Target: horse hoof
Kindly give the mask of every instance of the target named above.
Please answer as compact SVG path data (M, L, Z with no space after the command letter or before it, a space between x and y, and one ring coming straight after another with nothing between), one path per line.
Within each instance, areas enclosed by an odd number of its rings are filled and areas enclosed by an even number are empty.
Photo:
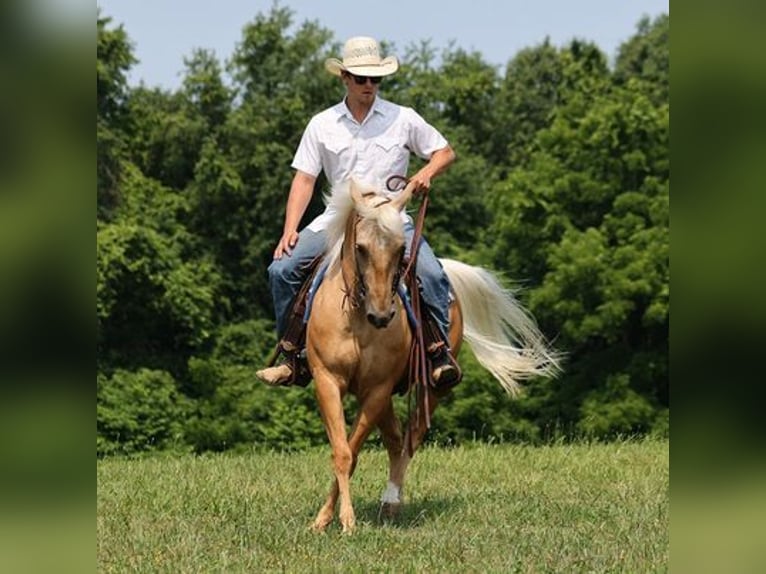
M348 535L352 534L355 529L356 524L355 519L350 519L342 522L342 532L344 535Z
M315 520L309 527L310 530L315 533L324 533L328 525L330 524L331 520Z

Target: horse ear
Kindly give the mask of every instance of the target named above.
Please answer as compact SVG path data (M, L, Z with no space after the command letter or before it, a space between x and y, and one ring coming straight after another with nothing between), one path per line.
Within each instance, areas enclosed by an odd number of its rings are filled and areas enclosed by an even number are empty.
M400 210L404 208L410 200L414 190L415 184L413 181L410 181L398 196L392 201L392 205L398 210Z
M350 188L349 186L350 195L355 205L361 205L365 202L362 193L362 191L356 181L353 178L350 182Z
M353 179L351 179L349 187L350 195L353 201L356 206L371 205L372 200L379 197L375 190L363 186ZM377 207L375 204L373 207Z

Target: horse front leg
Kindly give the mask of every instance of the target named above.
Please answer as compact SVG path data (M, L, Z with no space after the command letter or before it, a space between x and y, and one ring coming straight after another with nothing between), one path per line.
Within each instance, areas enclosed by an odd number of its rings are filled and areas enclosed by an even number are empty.
M329 421L337 419L330 408L326 411L321 405L322 398L320 396L320 405L333 449L333 460L336 477L327 500L317 515L313 528L322 531L331 521L338 498L340 498L340 519L344 534L354 531L356 521L350 494L350 479L355 469L362 446L384 411L387 402L390 402L392 384L381 384L359 396L359 411L346 441L345 438L345 428L340 393L337 394L339 408L337 412L341 423L333 426ZM329 406L336 402L328 402ZM320 393L319 386L316 391Z
M349 483L352 466L352 454L347 438L345 421L342 404L343 393L337 381L327 373L318 370L314 375L316 394L320 411L331 447L333 467L335 477L329 494L325 502L319 511L312 525L312 529L316 531L323 531L332 521L336 504L339 497L341 501L341 517L344 531L352 529L355 521L350 499Z

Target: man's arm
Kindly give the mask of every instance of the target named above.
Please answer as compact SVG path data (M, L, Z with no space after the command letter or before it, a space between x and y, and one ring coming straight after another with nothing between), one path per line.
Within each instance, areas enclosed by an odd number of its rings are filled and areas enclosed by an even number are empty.
M281 259L283 253L291 257L292 250L299 240L298 227L312 197L316 177L298 170L293 178L287 203L283 233L274 251L274 259Z
M415 182L415 194L431 188L431 180L443 172L453 163L456 158L456 154L449 144L447 146L436 151L432 154L427 164L422 167L419 171L409 179Z

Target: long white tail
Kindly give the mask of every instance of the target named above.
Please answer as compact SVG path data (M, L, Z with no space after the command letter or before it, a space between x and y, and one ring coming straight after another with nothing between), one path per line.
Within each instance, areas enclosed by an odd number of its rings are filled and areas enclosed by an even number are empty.
M561 370L557 353L553 350L531 316L516 299L488 270L448 259L440 259L461 305L464 324L464 339L470 346L480 364L490 371L508 393L515 395L520 391L520 381L537 376L555 377Z

